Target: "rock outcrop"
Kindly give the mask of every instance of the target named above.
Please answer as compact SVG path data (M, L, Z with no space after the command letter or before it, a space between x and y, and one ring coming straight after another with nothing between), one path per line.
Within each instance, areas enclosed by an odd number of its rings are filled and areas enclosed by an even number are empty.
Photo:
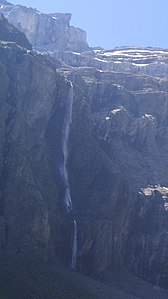
M78 51L84 51L89 49L88 45L86 41L86 33L81 29L70 26L69 21L70 23L71 15L70 13L64 14L59 13L47 14L42 13L35 9L29 8L19 5L12 5L9 3L4 4L0 2L0 10L8 19L10 23L21 31L24 32L34 49L44 51L61 51L65 50Z

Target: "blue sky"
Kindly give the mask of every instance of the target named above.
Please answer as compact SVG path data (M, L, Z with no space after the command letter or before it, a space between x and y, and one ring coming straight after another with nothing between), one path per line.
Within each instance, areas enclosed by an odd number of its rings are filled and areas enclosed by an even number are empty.
M72 13L72 18L71 25L84 29L87 33L87 39L90 46L101 46L107 49L113 48L117 46L126 46L130 45L135 46L148 46L168 48L168 0L46 0L11 0L12 3L17 4L21 4L29 7L33 7L44 12L68 12Z

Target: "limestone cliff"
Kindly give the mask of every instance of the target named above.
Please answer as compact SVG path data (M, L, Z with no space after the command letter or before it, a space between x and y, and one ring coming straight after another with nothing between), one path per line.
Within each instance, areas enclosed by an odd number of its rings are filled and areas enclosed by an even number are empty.
M89 48L86 39L86 33L81 29L70 26L71 13L63 14L59 13L47 14L42 13L35 9L25 7L20 5L13 5L7 2L4 4L0 2L1 5L0 10L8 19L10 23L20 30L25 33L29 41L35 49L45 51L71 50L74 51L84 51Z

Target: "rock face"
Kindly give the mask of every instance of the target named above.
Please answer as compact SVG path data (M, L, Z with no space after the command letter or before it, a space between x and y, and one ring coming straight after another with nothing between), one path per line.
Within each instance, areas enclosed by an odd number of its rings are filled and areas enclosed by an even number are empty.
M0 13L0 40L2 40L14 42L23 47L31 50L32 49L31 45L24 34L11 25L3 15L4 14Z
M100 70L107 72L128 73L138 75L145 75L155 77L160 77L164 78L168 76L168 65L167 67L168 59L168 50L161 49L147 48L120 48L112 50L98 50L90 51L82 53L67 52L56 52L52 54L58 59L64 61L65 65L76 67L93 67Z
M98 142L90 147L95 149L93 154L90 150L85 163L83 164L82 169L89 169L88 173L91 175L86 182L86 173L82 174L85 179L80 178L80 185L77 189L77 173L73 189L79 190L75 197L81 199L81 189L84 193L83 204L78 200L78 209L82 212L84 237L79 252L79 268L88 273L93 270L100 274L117 261L120 265L125 266L135 274L162 286L167 286L166 264L167 256L166 250L167 246L167 188L167 132L165 119L167 112L167 79L136 75L132 76L128 73L104 72L86 68L82 68L74 71L76 74L68 74L75 81L77 76L83 75L85 83L85 93L95 124L95 136ZM77 166L83 159L74 154L72 159L73 163L70 169L74 169L71 178ZM100 147L101 151L97 158L96 153L97 143ZM78 148L78 156L85 151ZM92 176L90 173L90 169L94 169Z
M73 51L84 51L89 49L88 45L86 41L86 34L83 30L69 25L71 14L63 14L59 13L49 14L45 14L40 12L35 9L29 8L19 5L12 5L8 3L4 4L0 2L1 6L0 10L8 19L10 23L20 30L25 33L30 43L32 44L33 48L44 51L72 50Z
M166 121L168 97L168 81L165 71L167 67L167 51L155 49L124 49L124 56L121 50L117 50L119 58L113 57L115 51L108 52L109 59L105 66L99 65L99 70L93 66L102 54L90 53L75 54L71 53L54 53L55 57L60 58L66 66L59 70L83 90L90 110L87 114L92 121L89 125L92 137L85 137L86 123L81 130L79 124L72 129L72 149L70 162L70 174L73 197L79 216L78 222L81 226L82 237L79 236L78 261L79 269L87 273L95 273L101 276L106 275L106 270L117 263L119 267L125 267L135 274L151 282L167 287L166 261L167 257L167 231L168 227L167 202L168 187L167 164L168 159L167 152L167 128ZM134 65L134 60L141 55L141 66ZM113 64L120 65L118 69L110 71ZM151 62L145 65L144 60L148 58L153 57ZM69 59L71 57L76 57L76 61ZM76 132L80 130L79 137ZM80 67L76 67L80 61ZM79 143L75 140L79 138ZM84 67L85 62L88 66Z
M19 261L21 272L26 268L30 277L34 277L33 267L40 272L44 273L45 289L52 290L53 278L56 273L56 268L61 269L60 262L68 268L75 248L75 266L76 270L111 283L112 272L120 273L120 277L125 274L126 281L129 272L157 285L168 288L167 278L168 213L168 154L167 150L168 140L167 118L168 102L167 51L156 49L120 49L113 51L90 51L86 53L55 52L48 58L20 47L13 43L2 41L0 45L0 70L1 74L0 89L0 140L1 144L0 161L0 279L4 274L4 269L16 269ZM148 299L160 294L160 298L167 298L167 293L151 292L137 293L133 285L129 295L112 293L108 296L88 294L82 295L77 292L72 296L65 294L56 296L60 299L90 298L139 298ZM18 16L25 10L36 17L37 11L3 3L5 12L9 12L8 18L17 11ZM57 293L51 291L46 295L36 290L20 298L54 299ZM65 206L65 196L67 192L67 185L67 181L73 208L69 213ZM69 277L68 270L60 271L60 276L67 275L64 284L68 290ZM57 15L53 16L65 22L69 22L70 15ZM69 119L68 135L65 134L65 119ZM67 116L67 110L72 105L71 115ZM26 283L31 286L33 282L26 278ZM128 293L128 286L122 286L123 290ZM61 171L61 165L64 165L64 177ZM66 151L63 140L66 135ZM65 167L68 178L65 181ZM40 279L36 285L43 284ZM53 18L52 14L45 18Z
M66 256L64 260L69 260L68 253L63 252L60 248L61 243L57 242L58 233L51 230L50 223L54 221L53 227L54 231L57 227L56 222L63 221L66 215L60 219L52 213L57 213L63 204L61 199L64 193L64 188L59 168L62 159L61 142L61 135L65 110L70 84L63 79L42 57L37 57L32 53L29 54L14 44L3 43L0 48L1 64L1 73L3 80L1 80L1 132L0 136L1 142L1 155L0 159L1 179L1 199L0 203L1 217L1 251L9 252L31 253L40 257L45 260L49 253L49 243L51 249L55 247L54 243L60 245L53 250L58 252L58 256L62 254ZM49 93L45 86L49 86ZM48 187L50 190L50 196L48 193ZM58 125L54 122L58 121Z

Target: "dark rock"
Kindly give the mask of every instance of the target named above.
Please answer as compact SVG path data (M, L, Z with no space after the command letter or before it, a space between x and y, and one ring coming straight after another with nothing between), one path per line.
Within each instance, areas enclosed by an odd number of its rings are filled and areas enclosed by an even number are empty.
M67 252L61 249L61 245L65 248L64 240L62 244L58 240L61 234L62 229L66 231L68 237L66 244L71 241L70 236L71 222L65 214L63 207L62 197L64 192L64 188L59 169L60 162L62 158L61 149L62 146L61 135L67 96L70 84L64 80L44 58L27 52L14 44L2 43L0 47L1 73L2 74L0 99L1 103L1 130L0 134L1 144L0 166L1 172L1 214L7 226L7 236L4 249L4 225L1 225L1 235L2 251L25 254L31 254L46 260L50 250L54 252L55 256L61 256L65 262L69 263L69 251L67 245ZM50 86L50 93L45 86ZM62 226L62 219L66 219ZM56 232L57 228L59 231L58 235ZM63 214L60 221L61 214Z

